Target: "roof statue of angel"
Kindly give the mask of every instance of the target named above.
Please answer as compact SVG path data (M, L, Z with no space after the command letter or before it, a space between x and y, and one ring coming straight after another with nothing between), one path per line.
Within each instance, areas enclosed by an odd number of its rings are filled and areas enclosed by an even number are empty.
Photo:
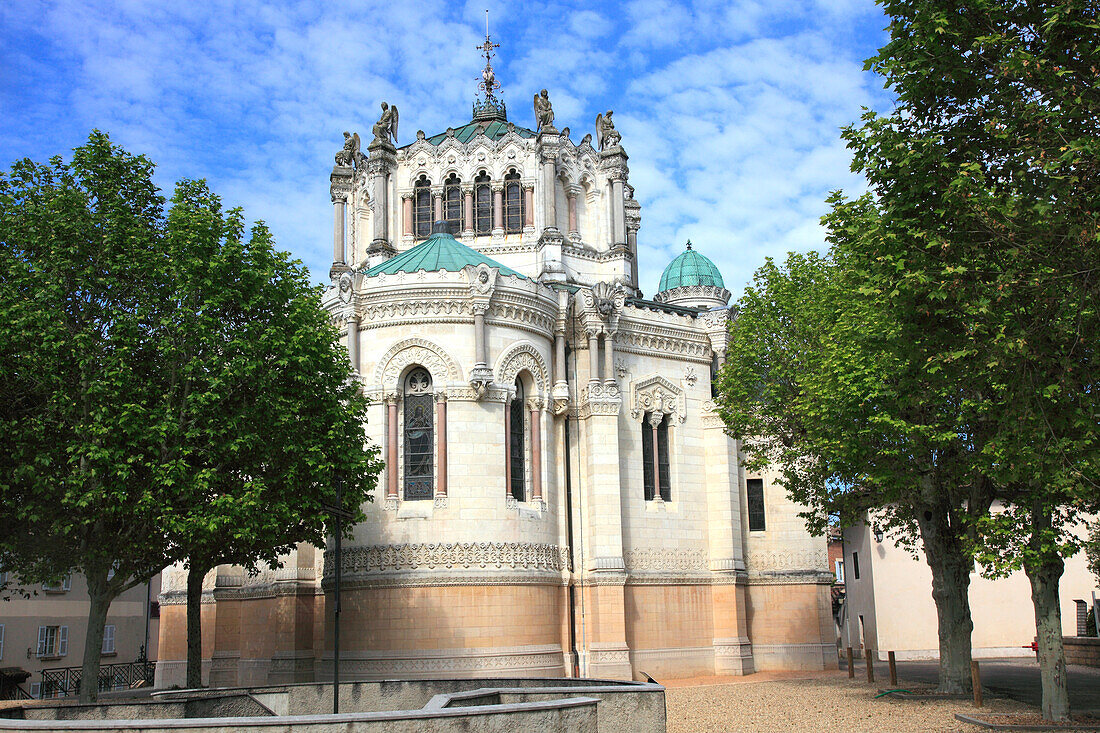
M537 131L541 132L543 129L551 130L555 129L553 125L554 115L551 104L548 98L548 93L546 89L542 89L540 93L534 96L534 112L537 125Z
M352 134L344 130L344 144L342 149L335 154L335 164L339 167L348 167L357 166L360 158L362 157L360 136L356 133Z
M391 136L395 144L397 140L398 124L399 116L397 107L388 105L386 102L381 102L382 113L378 121L373 126L372 130L375 137L375 142L379 142L390 143Z
M602 151L606 148L613 147L619 144L621 140L621 135L616 131L612 118L613 112L609 109L604 115L597 115L595 123L598 149Z

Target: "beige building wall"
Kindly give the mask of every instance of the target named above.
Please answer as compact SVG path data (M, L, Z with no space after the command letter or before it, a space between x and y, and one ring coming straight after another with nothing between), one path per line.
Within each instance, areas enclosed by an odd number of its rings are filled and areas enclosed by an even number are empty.
M922 555L918 560L886 538L878 543L866 524L844 531L847 619L842 619L841 646L860 647L859 615L864 617L864 644L884 659L891 649L899 659L938 659L938 641L936 611L931 594L931 572ZM973 624L972 647L975 658L1032 657L1031 645L1036 634L1029 580L1022 571L997 580L986 579L978 572L972 573L969 594ZM1066 560L1060 584L1061 615L1064 636L1076 635L1076 599L1089 599L1097 587L1095 577L1088 571L1083 553ZM852 558L853 552L859 556L860 578L855 578Z
M40 584L25 587L13 581L12 591L24 590L34 594L29 598L22 598L13 593L8 600L0 600L0 623L2 638L0 649L0 668L16 668L32 674L22 687L28 692L42 681L42 669L77 667L82 665L89 607L86 581L82 575L73 574L64 585L47 590ZM160 617L157 604L160 587L159 574L148 583L129 589L112 602L105 625L114 626L114 650L101 654L101 665L128 663L137 660L144 644L148 627L148 660L157 660ZM57 627L59 636L64 628L65 648L61 649L58 644L39 655L39 627ZM147 611L151 616L147 624Z

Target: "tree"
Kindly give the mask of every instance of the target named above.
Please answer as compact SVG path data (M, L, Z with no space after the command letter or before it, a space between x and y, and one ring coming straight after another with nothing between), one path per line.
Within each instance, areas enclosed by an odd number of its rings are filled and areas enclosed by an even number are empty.
M169 404L174 423L164 447L188 467L176 488L179 499L165 507L168 534L187 554L188 687L201 686L201 595L203 578L210 569L224 563L241 565L253 571L262 562L278 567L279 557L302 541L322 545L334 505L357 519L381 468L375 448L363 449L366 400L351 375L349 362L327 313L319 307L319 292L309 286L304 269L273 248L268 229L258 224L245 241L240 210L222 213L220 201L202 182L187 181L178 186L172 202L165 245L169 255L174 318L161 343L171 387Z
M96 131L67 165L55 157L47 167L22 160L0 182L0 237L5 277L0 282L0 362L4 370L0 439L9 450L0 461L0 499L10 513L0 530L0 563L27 580L48 579L74 569L87 575L91 601L82 680L97 680L104 620L112 598L177 560L213 561L216 545L245 565L268 558L297 540L322 541L327 504L357 513L380 468L362 430L365 401L352 381L351 364L300 265L274 250L267 228L257 224L246 243L239 211L223 216L217 198L200 182L181 182L167 218L147 158L128 155ZM82 684L81 699L94 700L97 684ZM342 474L346 490L339 496L333 478Z
M990 502L988 489L973 469L973 456L961 436L967 416L956 396L957 388L942 370L929 374L922 370L928 355L944 347L939 338L949 331L928 332L883 303L877 290L864 288L863 274L847 260L845 232L833 232L834 246L829 257L791 254L783 269L768 261L739 301L726 361L718 376L718 408L731 434L741 441L744 462L751 467L775 466L790 496L808 508L803 515L812 531L823 532L831 514L838 515L842 526L861 521L869 511L879 527L910 546L919 538L932 573L940 641L940 690L961 692L969 682L971 620L967 595L971 562L972 517L987 510ZM865 200L852 203L845 211L865 225L874 212Z
M1086 550L1089 570L1093 573L1096 578L1098 583L1100 583L1100 521L1092 526L1086 546Z
M87 576L90 603L82 680L97 680L104 622L111 600L129 587L146 581L172 559L158 516L170 470L159 460L155 332L161 314L154 285L165 258L157 246L162 237L162 200L151 180L152 165L145 157L127 155L97 131L67 165L57 158L42 166L23 159L0 177L0 369L5 377L0 382L0 500L6 515L0 526L0 564L27 582L47 581L76 570ZM97 684L82 684L81 699L95 699Z
M1006 510L982 517L979 528L985 549L979 557L993 574L1021 567L1031 580L1042 672L1044 718L1063 721L1069 717L1057 593L1063 558L1081 545L1070 530L1080 512L1094 510L1098 499L1098 363L1095 345L1100 329L1100 103L1094 81L1100 58L1100 8L1089 2L994 2L990 0L881 0L891 18L889 43L868 63L899 99L890 115L865 114L861 125L843 133L854 154L853 169L866 175L871 193L859 203L834 198L831 231L845 233L848 254L869 288L882 294L895 312L929 319L929 329L956 329L967 341L931 355L924 372L953 371L964 409L975 416L974 429L959 433L973 446L978 469ZM871 217L853 212L870 206Z

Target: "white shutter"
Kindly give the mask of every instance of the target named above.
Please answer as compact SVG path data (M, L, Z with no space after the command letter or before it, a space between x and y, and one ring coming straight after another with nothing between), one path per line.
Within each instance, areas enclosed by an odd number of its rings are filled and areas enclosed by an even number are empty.
M4 631L4 625L0 623L0 659L4 658L3 657L3 653Z
M59 626L59 636L57 654L59 656L65 656L67 653L67 644L68 626Z
M62 590L67 592L71 590L71 575L67 575L62 582Z
M101 653L104 654L111 654L115 652L115 625L105 625Z
M41 657L46 656L47 626L40 626L38 632L38 639L36 656Z

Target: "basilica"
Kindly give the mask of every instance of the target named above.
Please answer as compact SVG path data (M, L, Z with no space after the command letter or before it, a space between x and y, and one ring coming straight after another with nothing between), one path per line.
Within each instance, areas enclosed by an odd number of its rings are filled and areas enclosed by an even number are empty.
M369 143L348 132L330 175L334 222L331 285L323 302L342 332L355 373L371 403L366 435L382 452L387 467L373 501L341 553L340 675L344 678L518 677L667 678L785 669L823 669L837 666L825 538L813 538L771 473L746 473L712 403L712 378L726 351L730 293L705 251L722 243L690 244L665 267L657 293L646 299L638 288L637 236L643 217L629 178L628 156L609 110L581 140L556 124L549 92L535 93L532 128L510 120L490 63L494 45L487 37L482 87L468 122L400 144L397 108L384 103ZM283 568L252 577L231 565L212 570L204 589L204 680L213 685L251 685L332 679L335 553L304 545L287 557ZM164 572L157 686L183 684L185 663L185 571L175 567Z

